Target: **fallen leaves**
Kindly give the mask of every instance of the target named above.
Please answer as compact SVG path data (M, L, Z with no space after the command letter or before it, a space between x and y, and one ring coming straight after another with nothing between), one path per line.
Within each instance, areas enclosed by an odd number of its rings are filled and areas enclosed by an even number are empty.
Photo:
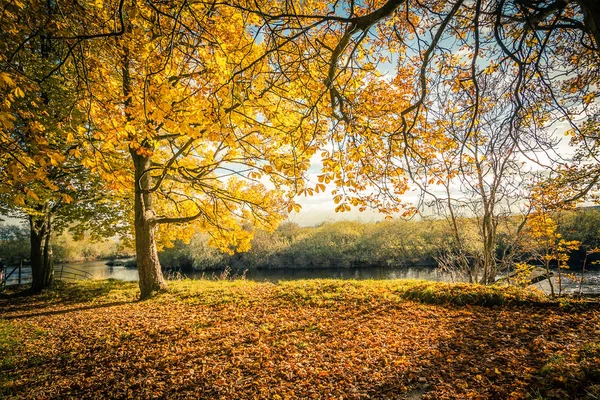
M0 394L10 398L241 398L404 398L417 389L428 399L473 398L524 398L533 394L546 375L540 372L555 354L580 354L577 349L589 348L598 337L600 317L597 310L589 307L575 312L557 306L521 305L493 307L424 304L403 299L407 284L402 282L306 281L279 284L243 282L172 282L172 292L143 302L133 301L134 285L109 283L109 291L96 282L85 300L78 300L73 287L30 299L0 300L0 332L6 337L0 350ZM557 381L563 391L573 386ZM580 364L588 368L590 355ZM459 290L449 286L447 292Z

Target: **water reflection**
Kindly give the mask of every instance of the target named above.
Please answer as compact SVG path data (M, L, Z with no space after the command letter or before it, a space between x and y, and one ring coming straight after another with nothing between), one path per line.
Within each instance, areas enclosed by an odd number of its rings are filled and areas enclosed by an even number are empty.
M312 268L278 269L234 270L230 271L230 275L235 276L245 276L246 279L256 281L264 281L275 282L285 280L314 279L355 279L359 280L374 279L412 279L451 282L462 281L464 280L440 271L434 268L420 267L406 267L402 268L381 267L377 268ZM181 274L192 279L218 277L223 271L208 271L206 272L185 272Z
M91 262L70 263L65 265L69 268L80 270L91 274L94 279L114 279L126 281L137 281L139 277L137 269L133 268L127 268L123 266L112 266L106 265L106 261L89 261ZM61 265L57 265L54 272L59 273Z

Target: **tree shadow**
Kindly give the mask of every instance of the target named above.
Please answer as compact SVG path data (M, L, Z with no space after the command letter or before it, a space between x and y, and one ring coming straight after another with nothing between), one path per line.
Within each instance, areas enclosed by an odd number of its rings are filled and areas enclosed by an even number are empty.
M447 337L427 344L431 351L411 363L409 371L403 371L382 381L374 387L370 394L376 396L384 394L393 398L399 394L414 399L424 395L428 398L525 398L538 392L544 369L548 362L557 352L567 351L575 335L579 335L578 340L590 342L597 341L589 317L570 318L575 312L555 308L551 310L547 307L497 307L492 308L476 307L445 306L449 312L459 311L458 315L448 323L441 324L438 329L445 330ZM471 316L460 316L466 310L480 310ZM585 308L591 316L595 307ZM563 322L569 320L568 325ZM406 392L407 385L410 390Z
M137 302L134 300L130 301L121 301L106 303L96 304L87 306L67 308L56 310L51 310L34 313L26 313L5 316L1 319L7 320L11 320L23 318L27 318L43 316L48 316L66 314L73 312L81 311L114 307L122 305L131 304Z
M109 295L112 291L122 291L121 295L125 298L123 299L116 299L122 302L131 302L135 300L137 295L126 292L137 287L134 283L125 282L114 280L107 280L97 281L91 280L72 283L56 282L51 289L46 290L36 294L28 290L17 291L10 293L5 293L0 299L0 318L6 318L2 315L18 313L22 314L31 311L36 311L49 308L71 306L79 304L92 302L98 299L103 299Z

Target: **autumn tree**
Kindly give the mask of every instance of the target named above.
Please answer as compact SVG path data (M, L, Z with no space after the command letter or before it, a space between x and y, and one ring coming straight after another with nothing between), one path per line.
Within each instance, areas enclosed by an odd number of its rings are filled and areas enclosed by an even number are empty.
M69 225L79 230L93 226L97 234L114 235L114 220L122 216L121 209L108 202L110 195L100 180L81 164L81 140L76 137L77 128L85 119L84 114L77 107L82 82L73 72L73 65L64 65L59 69L66 48L64 42L53 38L59 28L55 20L55 14L61 12L56 4L8 2L3 9L2 52L0 77L5 96L0 134L2 153L0 160L0 210L3 214L27 219L30 228L32 279L32 292L38 292L51 284L53 275L52 240L55 230L59 231ZM27 35L32 29L36 34Z
M333 121L330 138L332 150L323 152L323 173L318 180L338 186L334 198L340 211L369 206L391 213L401 209L403 194L411 183L419 185L422 179L445 184L447 188L460 186L478 197L475 215L481 215L483 282L491 282L497 270L495 257L498 204L519 192L504 191L507 177L513 182L507 186L518 187L520 178L509 177L518 172L517 158L541 165L548 156L564 165L568 159L554 150L553 131L556 121L566 122L577 132L582 130L576 122L583 109L591 109L596 95L600 13L590 1L474 1L420 2L390 0L357 3L353 1L338 2L334 5L317 2L293 2L260 4L246 7L262 19L261 30L267 38L268 57L283 70L281 81L290 83L300 79L294 72L310 69L306 84L313 94L301 103L318 109ZM574 170L594 187L597 181L597 163L591 161L588 168ZM589 111L584 127L589 136L595 121ZM496 127L485 129L491 114L495 114ZM587 155L588 140L579 140L580 149ZM497 87L497 94L485 93L490 86ZM441 158L448 168L439 170ZM446 118L446 126L441 126L441 116Z
M79 136L85 138L83 164L99 174L110 176L115 190L124 185L134 198L134 221L137 261L142 299L166 287L157 254L157 248L176 239L189 240L196 230L208 232L213 245L227 252L248 250L253 233L245 224L269 231L274 230L287 211L298 208L292 200L294 194L304 190L303 178L312 156L322 143L321 133L327 126L310 113L300 114L293 109L294 103L281 101L271 90L277 84L269 80L271 67L263 56L264 46L258 43L249 25L253 16L230 7L196 2L179 2L159 4L141 2L125 4L85 4L86 10L78 24L96 31L104 29L97 24L117 15L115 32L121 30L118 36L81 42L81 58L85 63L85 78L89 93L84 108L89 110L89 121L79 127ZM129 166L115 169L118 160L129 159ZM76 36L85 34L74 27Z
M516 124L526 116L541 128L556 118L573 119L573 105L593 99L593 69L597 62L597 25L598 15L591 2L582 1L422 2L391 0L386 2L342 2L334 6L317 2L291 2L260 5L253 11L263 19L262 31L269 39L268 43L273 62L281 62L282 47L286 48L285 77L291 80L297 79L290 71L306 69L311 62L311 81L306 85L317 90L315 98L320 99L325 95L330 101L329 115L338 121L346 139L334 142L361 142L371 153L363 151L363 162L367 163L382 159L383 154L373 152L383 147L371 147L366 144L385 135L388 163L379 168L383 175L376 183L382 184L400 180L388 178L388 169L396 165L396 172L405 172L398 165L402 157L393 158L394 154L417 158L427 156L418 145L420 140L432 142L423 126L426 114L435 106L435 89L444 76L453 76L460 90L470 95L470 120L474 123L479 116L482 97L480 89L485 70L498 70L506 79L509 99L513 104L508 124ZM391 70L383 80L390 83L371 93L366 88L377 77L378 68ZM387 118L385 122L368 113L374 103L365 106L370 98ZM530 141L518 142L519 150L527 153ZM341 179L336 182L343 186L353 182ZM382 129L378 123L387 123L387 129ZM564 81L558 77L566 75L570 78Z
M11 154L23 168L6 167L13 176L46 164L44 158L49 156L52 165L60 170L65 167L65 155L50 147L67 143L72 133L78 145L71 151L79 163L94 177L102 176L107 190L132 194L135 213L134 222L141 293L143 298L165 286L157 256L157 247L176 238L190 238L195 229L209 231L214 245L229 252L248 248L252 232L243 228L245 222L273 231L285 212L299 207L290 198L304 189L302 177L310 158L322 142L319 134L327 125L310 114L294 112L294 103L282 101L269 91L275 84L266 73L271 67L262 55L262 47L249 27L253 16L224 5L182 2L169 4L111 2L51 3L30 5L7 1L7 17L17 16L17 21L40 20L39 26L6 22L6 31L17 36L7 48L4 70L11 70L2 76L3 89L18 97L26 84L38 91L41 83L60 77L84 85L85 101L77 101L73 108L86 118L76 123L72 120L66 135L57 133L57 140L32 157L21 143L22 135L14 123L15 114L27 109L26 105L4 105L2 144L21 152ZM38 40L59 50L52 54L50 68L41 68L39 60L27 59ZM15 183L6 179L7 198L21 206L25 198L14 191ZM41 133L26 142L33 145L49 143ZM49 189L57 188L44 171L39 177ZM46 131L56 121L42 121L39 131ZM25 186L37 181L34 176L19 179ZM40 76L23 72L22 68L39 71ZM160 225L160 242L156 241L155 234ZM14 83L17 75L23 83ZM182 226L194 222L196 226Z
M570 257L569 253L579 249L581 242L577 240L566 240L559 231L557 220L561 211L575 207L572 202L564 201L574 196L574 191L558 191L559 187L556 182L543 181L535 186L530 197L532 212L527 221L527 225L524 231L524 244L534 260L539 262L544 266L551 291L551 295L555 297L555 290L550 269L552 263L556 263L558 275L559 295L562 294L562 270L569 269L568 261Z
M527 164L518 150L518 144L526 141L528 136L535 136L537 127L523 116L517 121L510 120L514 106L509 97L510 89L504 82L503 74L492 65L480 71L476 89L471 81L462 81L450 73L433 91L436 95L436 106L429 109L430 129L439 131L447 138L445 148L433 142L429 151L436 157L425 164L415 160L410 164L415 183L422 193L424 202L427 206L424 211L444 216L448 222L453 239L451 247L442 254L444 267L461 271L473 282L492 283L500 270L510 268L521 229L529 211L521 200L529 195L529 183L532 178L532 166ZM529 146L539 152L547 151L553 141L538 141ZM502 239L506 245L504 249L500 249L499 229L503 232ZM472 101L477 91L480 98L474 105Z

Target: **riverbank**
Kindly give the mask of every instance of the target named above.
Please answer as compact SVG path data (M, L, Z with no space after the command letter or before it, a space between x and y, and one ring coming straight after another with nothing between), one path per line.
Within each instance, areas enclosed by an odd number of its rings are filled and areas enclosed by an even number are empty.
M138 290L134 282L92 281L66 285L32 298L0 299L0 396L19 398L163 397L168 398L413 398L568 398L600 395L600 314L597 303L564 302L555 303L532 291L413 281L349 281L323 280L284 282L277 284L242 281L170 281L170 291L143 302L136 301Z

